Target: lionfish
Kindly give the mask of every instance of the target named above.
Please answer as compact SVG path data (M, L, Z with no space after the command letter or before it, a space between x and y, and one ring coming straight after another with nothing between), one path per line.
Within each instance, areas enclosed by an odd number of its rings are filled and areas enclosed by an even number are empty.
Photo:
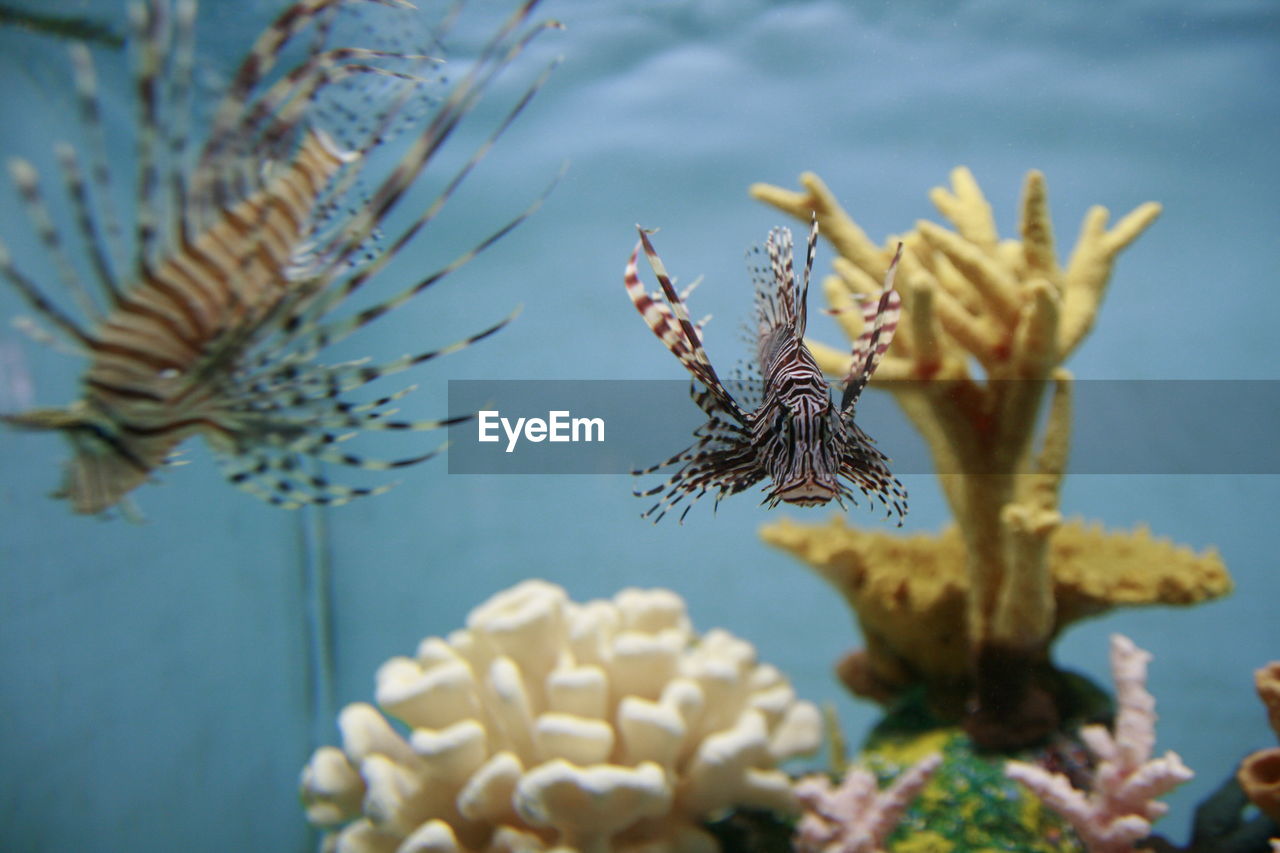
M696 443L653 467L632 472L639 476L678 466L667 482L636 495L661 497L642 517L654 516L655 523L687 498L681 522L696 501L714 489L717 505L723 497L745 491L768 478L772 484L762 503L774 508L781 502L810 506L848 499L856 504L851 485L876 498L902 521L908 503L904 487L888 470L888 459L854 421L855 404L892 340L900 316L900 298L892 284L902 249L900 244L886 274L880 297L863 303L863 331L853 345L852 366L838 405L804 341L807 296L819 225L813 218L802 280L794 271L792 235L786 227L771 230L765 246L769 266L753 269L755 288L754 361L747 363L737 400L718 376L704 350L700 333L705 321L692 323L685 301L692 286L679 294L644 229L625 269L625 286L631 300L651 330L694 377L690 395L709 420L695 431ZM642 248L662 290L649 294L639 277L636 262Z
M368 359L329 364L319 361L328 348L411 300L482 252L536 210L546 193L481 243L387 299L342 313L338 310L424 228L547 79L549 65L425 208L392 238L382 234L382 224L493 81L551 21L528 23L537 0L525 1L480 48L471 64L440 95L426 93L427 84L440 81L440 57L387 47L385 36L368 47L330 46L341 6L413 6L401 0L295 0L255 40L213 111L201 147L190 144L196 0L147 0L130 6L136 116L137 171L133 258L127 258L105 148L94 62L83 43L71 48L78 111L90 142L88 172L73 146L58 144L55 151L84 257L77 259L96 279L97 297L86 287L44 200L35 167L16 158L8 166L34 228L82 317L64 309L0 247L0 273L71 348L89 358L81 398L67 407L37 409L2 416L14 428L61 431L74 449L60 492L78 513L98 514L116 505L165 463L184 440L198 433L212 446L229 481L274 505L340 504L390 487L353 487L330 481L312 460L380 472L429 460L440 448L405 459L371 459L340 450L341 442L364 431L433 430L460 419L396 421L393 406L411 387L372 400L352 401L347 394L381 378L467 347L497 331L514 316L447 346L376 364ZM386 164L389 140L413 131L398 160ZM456 6L430 34L435 47L456 19Z

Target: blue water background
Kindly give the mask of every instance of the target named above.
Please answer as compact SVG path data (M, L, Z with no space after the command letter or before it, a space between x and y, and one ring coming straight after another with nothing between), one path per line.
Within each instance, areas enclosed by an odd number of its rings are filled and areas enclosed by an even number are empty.
M738 331L751 300L742 251L784 219L745 194L755 180L794 187L800 171L816 170L874 240L938 217L926 197L960 163L972 168L1009 237L1025 171L1045 172L1063 260L1089 205L1105 204L1115 220L1148 199L1165 205L1160 220L1120 259L1097 327L1068 364L1079 378L1122 379L1277 379L1276 317L1280 315L1280 108L1280 13L1272 2L835 2L546 0L544 11L568 26L541 39L457 135L451 163L468 153L547 60L563 54L564 65L431 229L378 280L381 293L448 259L520 210L567 161L570 169L541 213L473 264L350 346L381 358L452 341L524 305L522 317L498 336L411 375L422 387L404 406L413 418L442 414L448 378L680 378L681 370L636 317L620 285L636 222L655 228L664 259L685 282L705 275L692 310L716 315L706 335L713 359L727 367L746 352ZM686 597L697 628L723 627L755 643L762 658L789 673L801 697L834 704L855 743L877 717L877 708L849 698L830 675L832 662L861 641L842 599L805 567L757 542L760 524L786 516L821 522L830 510L762 510L749 495L694 510L685 526L642 522L627 476L450 476L442 459L406 472L393 494L333 511L292 513L271 509L225 485L202 445L190 445L187 464L136 494L146 525L72 517L64 503L47 500L66 450L57 437L0 433L0 850L306 850L313 841L296 802L297 773L315 745L337 741L334 714L346 702L370 699L377 665L461 624L472 605L527 576L549 578L584 600L632 585L670 587ZM1279 482L1275 476L1074 476L1062 494L1063 511L1121 529L1140 524L1195 549L1218 547L1238 584L1230 599L1191 610L1124 611L1072 628L1057 646L1058 661L1108 683L1107 635L1120 630L1155 654L1149 681L1160 711L1158 750L1174 748L1197 773L1157 830L1184 841L1193 808L1251 750L1275 744L1252 688L1252 670L1280 654ZM1 153L34 160L53 187L52 139L81 140L63 45L38 34L0 31ZM281 3L207 3L200 10L201 72L214 86ZM82 362L34 345L6 326L0 337L20 343L39 405L66 403ZM57 287L9 188L0 192L0 235L26 270ZM103 59L114 159L127 168L130 96L119 60ZM938 530L949 515L932 477L913 475L907 533ZM484 1L466 12L468 34L493 29L510 4ZM120 3L60 2L48 6L124 23ZM435 171L414 190L405 211L427 205L446 173ZM0 287L0 315L27 313L13 293ZM834 324L821 317L815 334L838 343ZM421 446L399 435L389 454Z

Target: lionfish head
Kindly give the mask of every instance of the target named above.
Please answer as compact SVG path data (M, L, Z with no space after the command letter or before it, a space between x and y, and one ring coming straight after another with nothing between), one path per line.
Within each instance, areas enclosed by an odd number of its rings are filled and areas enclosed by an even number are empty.
M796 409L782 419L777 441L771 443L769 457L766 463L773 485L765 500L771 507L783 502L803 506L822 505L839 498L844 492L839 480L839 459L835 456L830 441L833 411L829 404L805 411Z

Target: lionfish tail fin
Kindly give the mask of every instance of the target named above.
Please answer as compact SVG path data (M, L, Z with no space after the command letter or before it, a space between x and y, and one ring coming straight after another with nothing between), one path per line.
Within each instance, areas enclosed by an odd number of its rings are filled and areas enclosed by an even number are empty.
M151 467L138 456L137 448L128 448L106 431L91 413L78 406L65 408L40 408L18 413L0 415L0 421L16 429L31 431L60 431L73 447L74 453L66 464L63 484L52 496L67 499L78 514L99 514L118 504L126 494L148 479Z
M854 405L892 342L901 315L901 297L894 287L894 280L903 250L903 244L899 242L892 260L886 272L880 297L876 301L867 300L863 306L863 329L853 346L850 373L846 380L841 409L846 412Z
M95 448L84 442L76 442L76 451L66 463L63 484L52 496L68 500L76 513L90 515L100 514L117 505L132 490L150 479L149 472L141 470L130 460L106 446Z

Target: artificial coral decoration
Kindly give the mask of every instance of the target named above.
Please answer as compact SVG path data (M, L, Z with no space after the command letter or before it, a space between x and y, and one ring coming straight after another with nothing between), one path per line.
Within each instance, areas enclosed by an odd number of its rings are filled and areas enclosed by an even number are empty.
M670 591L626 589L609 601L571 603L562 587L532 579L496 595L470 613L465 630L423 640L413 658L395 657L378 669L376 696L382 711L406 724L407 738L369 704L350 704L339 716L343 748L319 748L301 775L301 794L310 822L329 830L323 849L345 853L438 853L470 851L710 851L716 842L699 824L733 807L750 807L794 814L798 808L791 781L776 764L816 749L821 737L821 716L812 704L798 700L778 670L757 662L753 646L721 630L694 635L682 600Z
M858 696L888 704L922 681L927 687L933 710L962 707L970 687L968 650L964 638L968 582L965 540L953 524L937 535L919 534L900 536L881 531L859 532L835 517L824 526L804 525L785 519L762 530L763 540L804 560L841 592L857 615L865 641L865 650L848 655L837 669L845 685ZM1190 605L1225 595L1232 584L1216 551L1198 553L1153 535L1142 525L1129 532L1105 532L1100 525L1064 520L1049 542L1048 563L1055 603L1053 637L1077 621L1120 607L1156 605Z
M1159 759L1150 759L1155 740L1155 700L1145 688L1147 665L1152 656L1123 635L1111 635L1111 659L1118 709L1112 732L1102 725L1086 726L1080 736L1097 761L1089 791L1076 789L1064 774L1050 773L1040 766L1012 760L1006 764L1006 775L1024 785L1070 822L1091 853L1120 853L1134 849L1133 843L1150 835L1151 824L1167 811L1167 805L1156 800L1194 775L1171 750Z
M883 853L885 840L897 825L904 812L942 762L941 754L933 754L923 759L905 771L885 790L879 791L875 774L862 767L850 767L839 786L834 788L828 778L821 775L806 777L795 784L795 794L805 810L796 830L795 848L798 853Z
M1058 264L1043 175L1033 171L1027 177L1021 207L1020 240L999 240L991 210L968 169L953 170L951 191L937 187L930 197L956 231L922 220L915 230L880 247L868 239L815 174L803 174L801 193L757 183L751 194L803 221L816 214L822 234L840 254L823 288L838 320L852 339L860 335L860 311L850 310L856 299L875 295L899 239L905 244L898 275L904 320L872 383L889 389L928 443L964 547L962 635L950 639L966 648L975 708L965 723L972 736L989 748L1014 748L1038 741L1059 725L1059 714L1046 690L1033 683L1033 674L1047 662L1050 641L1061 624L1055 598L1054 543L1064 526L1057 506L1070 443L1071 375L1060 367L1093 325L1117 255L1150 225L1161 211L1156 203L1144 203L1108 230L1108 210L1095 206L1086 215L1079 240L1065 268ZM809 348L826 373L838 377L847 374L850 362L844 351L810 341ZM838 536L864 550L863 537L879 535L820 527L807 532L816 541ZM1033 436L1046 390L1052 388L1052 399L1038 453L1033 453ZM1149 542L1151 567L1168 547ZM927 630L923 623L913 623L899 631Z
M1254 752L1242 762L1237 774L1237 778L1246 795L1261 811L1280 825L1280 747L1272 747ZM1256 671L1255 680L1257 691L1267 709L1270 725L1280 738L1280 661L1274 661Z

